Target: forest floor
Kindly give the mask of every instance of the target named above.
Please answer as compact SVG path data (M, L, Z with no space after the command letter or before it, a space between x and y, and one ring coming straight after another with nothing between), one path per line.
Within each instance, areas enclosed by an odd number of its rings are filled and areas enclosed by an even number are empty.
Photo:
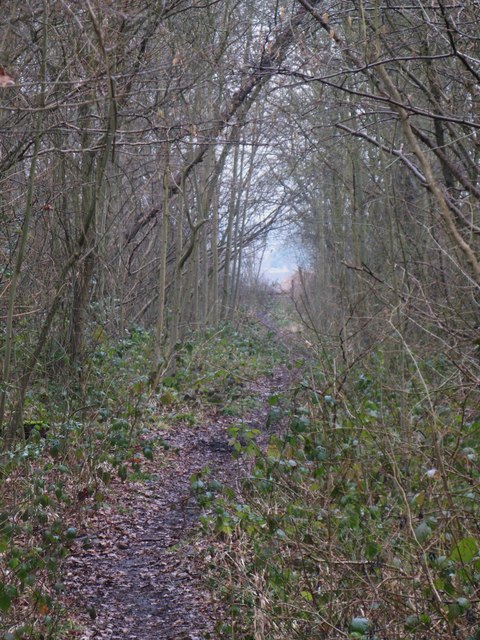
M232 487L246 473L247 463L241 458L235 459L227 431L240 418L222 415L220 411L212 407L203 410L201 418L194 426L183 424L158 434L166 444L162 460L146 461L142 470L143 478L136 481L116 481L109 491L108 503L88 519L73 546L65 569L66 607L73 612L77 628L69 637L105 640L198 640L218 637L216 627L222 616L222 607L207 586L205 559L210 541L200 534L199 521L200 510L190 488L192 476L208 468L213 478ZM292 373L279 366L270 377L263 377L249 383L248 392L257 399L256 406L240 419L248 428L262 430L260 442L268 437L265 428L268 406L267 399L272 393L284 389L291 381ZM87 549L82 542L88 535Z

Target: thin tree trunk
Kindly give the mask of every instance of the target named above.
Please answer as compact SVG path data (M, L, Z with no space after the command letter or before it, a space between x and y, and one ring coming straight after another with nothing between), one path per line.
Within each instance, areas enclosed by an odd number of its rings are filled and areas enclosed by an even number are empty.
M33 197L37 164L41 141L45 101L45 81L46 77L48 12L45 5L42 35L41 90L39 101L39 108L36 124L34 146L30 168L28 182L25 212L16 258L9 290L5 339L5 353L1 375L0 410L0 437L4 436L4 429L6 402L11 373L11 364L14 338L13 331L13 322L18 284L22 269L30 226L33 202ZM11 425L6 434L3 447L8 448L14 440L16 428Z
M183 218L180 206L175 223L175 232L174 236L175 246L175 265L173 283L173 289L172 302L170 314L169 341L169 357L173 354L176 348L177 343L179 339L179 328L181 320L181 298L183 289L182 266L183 234ZM188 207L188 202L184 202L184 208ZM174 368L174 363L172 359L172 365Z
M212 211L212 221L210 237L211 241L212 269L212 280L210 288L210 319L214 327L217 326L219 318L219 257L218 244L219 222L219 191L217 187L214 193Z
M60 275L54 297L39 333L32 353L25 366L24 371L20 379L17 397L13 414L9 424L6 442L7 447L11 445L18 430L23 420L23 413L26 394L34 371L45 345L53 321L60 307L64 292L65 283L68 276L73 267L78 264L82 256L86 259L85 248L88 243L90 227L94 219L95 207L90 207L85 218L83 228L74 251L70 255ZM105 171L111 152L116 122L113 115L114 105L111 99L106 131L104 138L103 153L97 174L96 184L98 190L102 183Z
M44 95L42 91L40 109L38 113L34 147L30 168L28 183L25 213L13 272L10 283L9 291L5 337L5 351L1 381L0 404L0 436L3 436L7 393L10 384L11 366L14 339L13 324L16 297L19 279L21 274L27 241L29 233L33 201L33 195L37 164L41 139L41 128L43 120L43 109ZM46 27L45 23L44 30L43 61L43 77L45 73ZM8 446L13 439L14 435L10 430L4 443Z
M166 287L166 276L169 230L169 193L168 189L169 181L169 152L167 148L166 154L163 181L163 213L161 225L160 244L160 251L158 273L158 294L156 314L154 362L153 361L154 378L155 384L158 384L158 377L164 354L163 351L163 342L165 311Z
M223 273L221 312L221 318L224 319L228 316L231 293L230 287L231 285L230 272L232 264L232 251L234 227L235 216L237 207L237 187L239 179L239 173L238 169L239 161L239 153L238 136L237 139L237 144L234 149L234 154L232 172L232 179L229 204L227 214L226 243Z

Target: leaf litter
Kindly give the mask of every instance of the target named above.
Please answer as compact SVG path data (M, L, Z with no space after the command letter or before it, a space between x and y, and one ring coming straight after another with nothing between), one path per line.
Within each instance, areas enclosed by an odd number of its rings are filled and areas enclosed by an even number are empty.
M115 480L109 489L108 502L93 513L73 544L65 569L65 607L73 613L76 630L70 631L68 637L84 640L208 640L217 637L215 628L222 618L222 605L215 595L210 592L203 578L206 570L202 560L208 541L198 533L198 519L201 511L190 491L190 478L208 467L216 479L231 486L245 474L247 462L234 458L227 431L239 418L220 415L216 409L209 409L195 426L178 424L166 435L163 427L156 435L168 445L163 460L144 461L142 471L149 479L141 481ZM259 401L259 406L242 419L251 427L263 429L267 421L269 395L287 384L289 374L283 368L276 370L272 378L263 378L251 383L250 391ZM264 433L259 439L265 441L268 436Z

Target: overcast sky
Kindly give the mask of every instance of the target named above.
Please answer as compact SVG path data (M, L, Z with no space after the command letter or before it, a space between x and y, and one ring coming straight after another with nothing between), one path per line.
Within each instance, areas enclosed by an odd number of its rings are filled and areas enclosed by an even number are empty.
M297 268L297 256L295 255L296 249L295 244L289 247L286 238L274 238L272 237L269 242L263 258L262 269L262 274L270 281L277 282L281 282L294 272Z

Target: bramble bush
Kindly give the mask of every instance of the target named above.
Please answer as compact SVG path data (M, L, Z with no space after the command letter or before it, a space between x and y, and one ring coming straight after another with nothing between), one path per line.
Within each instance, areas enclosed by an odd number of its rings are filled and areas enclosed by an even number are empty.
M471 406L460 410L454 397L440 396L428 405L413 372L410 378L406 414L400 415L398 394L387 388L382 353L374 353L376 376L369 371L353 368L339 395L318 383L327 379L325 373L311 366L309 375L290 398L289 427L283 435L273 435L266 450L259 454L249 476L244 480L240 496L226 490L210 500L204 520L218 536L211 550L212 581L228 604L229 618L221 626L223 637L245 639L367 638L371 640L446 638L480 639L479 597L480 593L479 469L478 460L480 417Z

